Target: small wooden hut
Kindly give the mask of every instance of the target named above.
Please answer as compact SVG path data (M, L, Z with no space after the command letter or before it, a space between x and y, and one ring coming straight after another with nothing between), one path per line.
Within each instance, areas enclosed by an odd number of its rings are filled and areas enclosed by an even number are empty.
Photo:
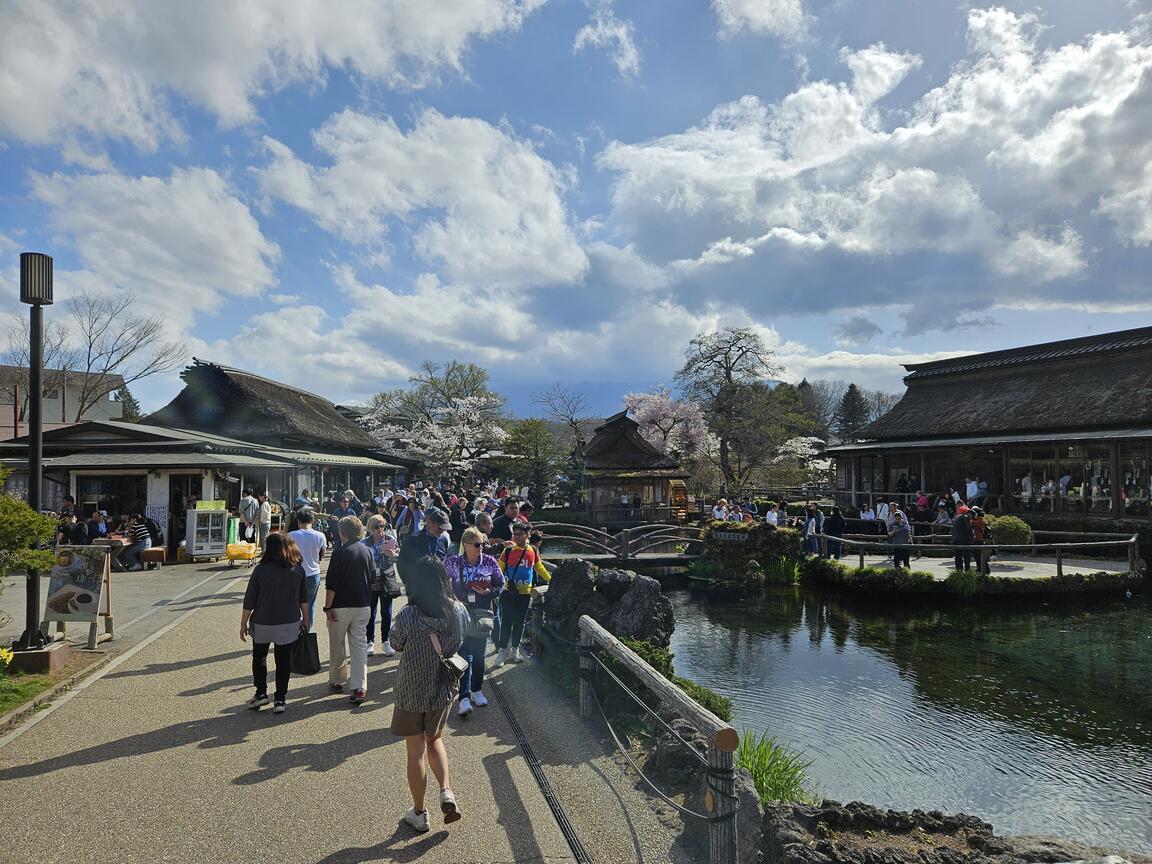
M636 422L623 411L608 418L594 430L593 437L583 449L584 462L585 498L597 524L617 524L639 522L661 522L673 520L677 507L674 503L675 487L683 488L683 482L689 475L675 459L663 453L643 438Z

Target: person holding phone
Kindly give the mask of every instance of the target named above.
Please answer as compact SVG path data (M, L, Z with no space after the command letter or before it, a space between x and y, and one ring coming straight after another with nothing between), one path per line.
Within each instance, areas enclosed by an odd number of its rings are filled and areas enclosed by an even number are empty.
M474 614L478 610L492 610L505 584L504 576L495 557L484 553L487 539L476 527L467 527L462 536L463 553L447 557L444 563L452 582L453 591L457 599L464 603L472 623L479 617L485 617L490 622L494 622L494 618ZM473 712L473 706L486 707L488 702L482 690L488 634L481 635L473 623L472 631L477 635L466 635L459 653L470 663L460 680L458 715L464 717Z

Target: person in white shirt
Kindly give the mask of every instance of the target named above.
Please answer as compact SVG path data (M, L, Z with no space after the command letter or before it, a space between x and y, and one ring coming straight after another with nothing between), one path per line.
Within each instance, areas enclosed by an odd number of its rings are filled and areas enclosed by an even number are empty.
M302 558L301 565L304 570L308 597L310 631L314 622L314 605L321 580L321 563L327 546L327 539L323 533L312 528L314 518L312 512L303 508L297 515L298 529L287 534L295 541Z
M875 514L875 518L886 523L886 526L890 514L889 505L885 502L881 501L879 505L876 507Z
M778 519L779 517L777 505L773 503L768 506L764 515L765 523L774 526L778 526Z
M726 499L722 498L715 503L712 511L713 519L717 521L725 521L728 516L728 508Z
M258 498L259 506L256 519L256 542L258 547L262 550L266 547L267 538L270 531L272 510L271 512L271 505L266 492L260 492Z
M965 496L968 502L971 503L979 498L979 489L977 481L971 478L966 478L965 485Z
M256 524L259 513L260 504L253 495L251 489L246 489L244 494L239 503L239 514L242 522L240 535L242 541L254 542L256 538Z
M871 505L866 505L866 509L861 512L859 518L863 521L876 521L876 514Z

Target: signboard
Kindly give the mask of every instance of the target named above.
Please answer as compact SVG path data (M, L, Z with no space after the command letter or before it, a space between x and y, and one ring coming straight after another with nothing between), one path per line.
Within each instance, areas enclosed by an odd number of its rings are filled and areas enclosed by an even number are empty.
M744 532L729 532L713 531L711 537L719 541L741 543L747 542L748 538L748 534Z
M101 594L106 581L109 565L109 549L105 546L58 546L56 552L56 562L49 574L49 582L44 620L62 622L74 621L95 623L100 613Z
M214 501L210 500L197 500L195 507L196 510L206 510L223 511L228 509L225 501L221 500Z

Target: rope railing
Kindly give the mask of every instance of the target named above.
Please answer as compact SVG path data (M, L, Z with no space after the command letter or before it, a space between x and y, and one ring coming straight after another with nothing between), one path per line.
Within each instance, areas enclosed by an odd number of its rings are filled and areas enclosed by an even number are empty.
M712 864L737 864L737 797L735 793L734 754L739 745L739 735L733 728L695 701L589 616L579 618L580 716L585 719L590 718L593 707L597 708L620 752L654 793L685 816L705 820L709 829L709 859ZM676 739L707 764L706 814L700 814L685 808L665 795L642 771L624 747L609 720L593 684L593 678L597 668L646 711L657 718ZM685 719L705 736L709 743L706 760L607 666L601 658L602 654L610 657L634 677L663 704Z
M915 535L910 538L913 542L906 544L894 544L886 540L878 540L875 535L847 535L840 537L818 533L816 537L825 542L831 542L853 547L859 551L860 568L864 568L865 549L879 549L889 553L893 548L906 547L919 551L934 550L982 552L994 550L999 554L1006 551L1025 550L1035 555L1037 550L1055 550L1057 577L1062 577L1064 551L1068 549L1078 549L1127 547L1130 572L1136 572L1139 535L1110 535L1127 539L1092 541L1077 541L1057 543L1006 544L993 541L983 544L917 543Z

